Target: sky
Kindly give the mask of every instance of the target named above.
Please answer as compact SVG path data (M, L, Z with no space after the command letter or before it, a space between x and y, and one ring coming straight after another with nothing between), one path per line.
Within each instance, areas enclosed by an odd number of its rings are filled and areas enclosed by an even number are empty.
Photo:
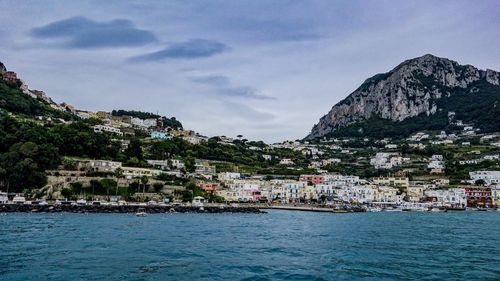
M43 90L58 103L66 102L83 110L133 109L174 116L186 127L208 136L222 135L232 137L240 134L250 140L263 140L268 143L303 138L309 133L313 125L337 103L351 93L366 79L378 73L387 72L402 61L429 53L481 68L500 69L500 1L467 1L331 0L319 1L260 0L124 1L0 0L0 61L26 81L30 88Z

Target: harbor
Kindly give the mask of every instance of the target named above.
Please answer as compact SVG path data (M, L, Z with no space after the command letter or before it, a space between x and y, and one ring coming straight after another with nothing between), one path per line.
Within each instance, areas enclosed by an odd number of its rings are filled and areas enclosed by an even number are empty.
M120 205L45 205L13 204L0 204L0 213L55 213L65 212L70 213L138 213L139 209L143 209L145 213L150 214L173 213L252 213L257 214L266 212L256 207L248 206L238 206L214 205L202 206L180 205L158 205L154 206L138 204Z

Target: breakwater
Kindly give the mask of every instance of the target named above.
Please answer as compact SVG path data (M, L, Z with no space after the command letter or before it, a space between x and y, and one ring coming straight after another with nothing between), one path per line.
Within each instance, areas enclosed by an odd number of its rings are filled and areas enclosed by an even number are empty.
M322 207L300 206L294 206L281 205L277 206L271 206L266 208L269 209L286 210L295 211L299 211L318 212L339 213L344 213L361 212L365 212L365 210L360 208L356 209L342 209L330 208Z
M23 212L27 213L34 212L40 212L55 213L59 212L80 213L137 213L141 207L147 213L153 214L164 213L266 213L258 208L252 207L211 206L198 207L192 206L151 206L129 205L118 206L104 205L36 205L14 204L0 204L0 212Z

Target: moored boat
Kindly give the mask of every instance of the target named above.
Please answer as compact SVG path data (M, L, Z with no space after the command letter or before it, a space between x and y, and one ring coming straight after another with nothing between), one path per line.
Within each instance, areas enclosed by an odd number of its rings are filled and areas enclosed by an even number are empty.
M137 213L136 211L136 216L143 217L147 215L146 210L145 208L138 208Z

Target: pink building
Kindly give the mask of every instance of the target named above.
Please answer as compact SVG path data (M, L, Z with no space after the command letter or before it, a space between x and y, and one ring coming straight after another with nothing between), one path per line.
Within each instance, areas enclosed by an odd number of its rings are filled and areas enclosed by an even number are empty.
M199 184L202 189L211 194L214 194L217 190L219 185L217 184L219 183L201 183Z
M316 185L317 184L323 184L324 182L324 177L321 175L301 175L299 179L299 181L308 182L310 182Z
M17 82L17 74L15 72L11 71L7 71L1 76L3 76L3 80L13 83Z

